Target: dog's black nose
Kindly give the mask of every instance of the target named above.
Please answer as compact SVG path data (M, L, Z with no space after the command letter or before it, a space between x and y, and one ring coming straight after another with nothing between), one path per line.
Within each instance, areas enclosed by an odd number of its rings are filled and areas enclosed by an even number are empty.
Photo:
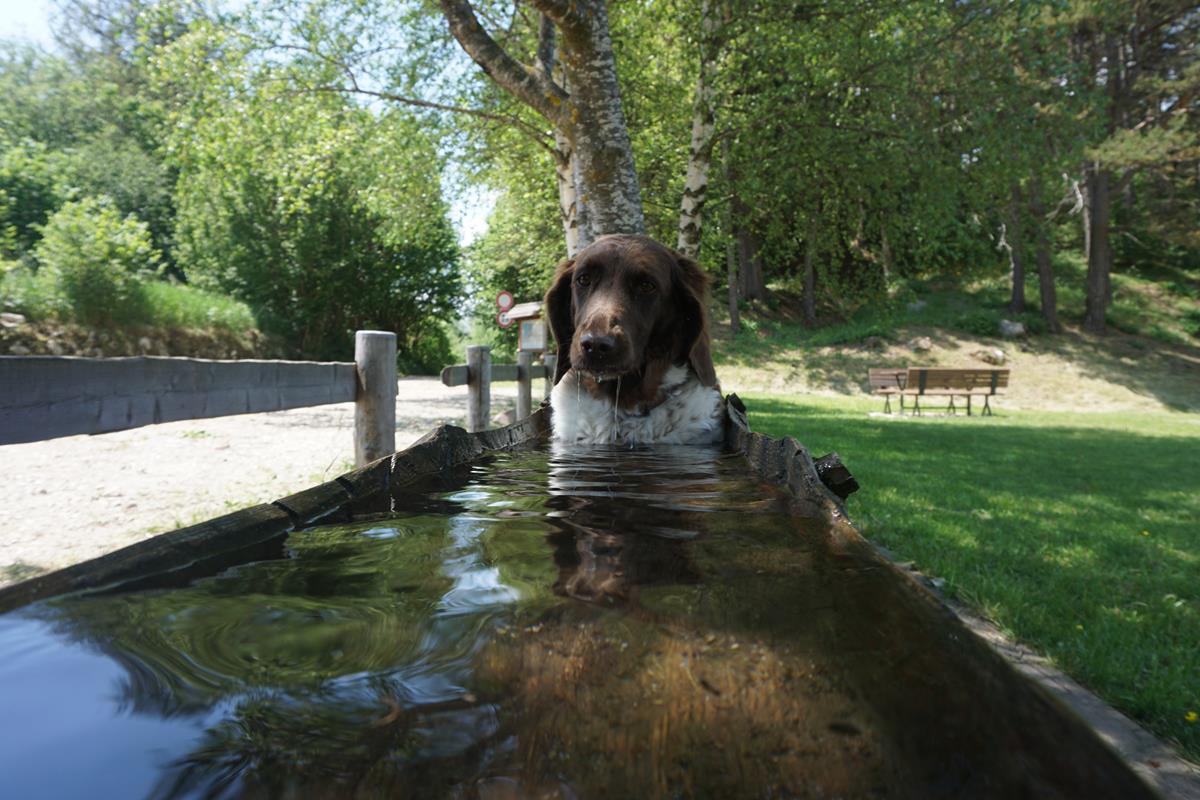
M603 358L612 354L616 348L616 342L615 337L608 335L601 335L588 332L582 335L580 339L580 346L586 355L598 358Z

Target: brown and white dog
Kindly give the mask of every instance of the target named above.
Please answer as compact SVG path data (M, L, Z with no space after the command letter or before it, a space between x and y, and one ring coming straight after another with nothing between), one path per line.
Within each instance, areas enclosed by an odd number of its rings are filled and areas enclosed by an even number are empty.
M724 408L711 357L706 310L708 280L698 264L645 236L635 235L606 235L558 266L552 286L545 296L545 310L559 350L554 387L551 395L553 439L566 443L672 444L707 444L722 441Z

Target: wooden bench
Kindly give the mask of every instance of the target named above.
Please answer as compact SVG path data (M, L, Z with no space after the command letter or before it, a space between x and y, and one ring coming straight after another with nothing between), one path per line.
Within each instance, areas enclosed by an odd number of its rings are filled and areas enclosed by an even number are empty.
M885 396L885 413L892 413L890 402L892 396L899 396L901 405L901 411L903 411L903 392L905 385L907 372L906 368L869 368L869 381L872 394Z
M957 413L956 399L966 398L968 415L972 415L972 396L979 395L985 400L981 414L991 415L990 397L998 394L1007 388L1009 380L1009 369L996 369L909 367L904 369L890 368L869 368L869 377L872 393L885 396L885 412L891 413L890 401L892 396L899 397L901 414L905 408L905 397L913 399L913 414L921 414L920 398L936 396L949 398L948 413Z

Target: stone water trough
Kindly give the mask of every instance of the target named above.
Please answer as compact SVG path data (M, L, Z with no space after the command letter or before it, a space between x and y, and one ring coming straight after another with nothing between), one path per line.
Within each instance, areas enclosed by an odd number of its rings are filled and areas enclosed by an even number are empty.
M7 740L0 764L9 796L586 798L659 797L1137 798L1156 796L1083 721L971 634L936 597L878 553L849 521L843 501L858 485L835 455L814 460L794 439L772 439L750 431L741 402L731 395L723 450L559 452L547 447L548 408L508 428L476 433L444 425L404 451L300 493L144 541L112 554L0 590L0 649L0 701Z

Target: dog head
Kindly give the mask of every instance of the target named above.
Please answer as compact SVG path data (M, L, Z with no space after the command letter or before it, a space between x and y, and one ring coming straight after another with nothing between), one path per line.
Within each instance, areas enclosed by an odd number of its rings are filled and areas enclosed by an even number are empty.
M545 310L559 350L555 383L571 368L601 381L629 374L644 375L655 366L663 370L675 363L689 363L704 385L715 386L717 382L710 351L706 309L708 279L697 263L645 236L620 234L601 237L576 255L558 265L552 286L545 296Z

